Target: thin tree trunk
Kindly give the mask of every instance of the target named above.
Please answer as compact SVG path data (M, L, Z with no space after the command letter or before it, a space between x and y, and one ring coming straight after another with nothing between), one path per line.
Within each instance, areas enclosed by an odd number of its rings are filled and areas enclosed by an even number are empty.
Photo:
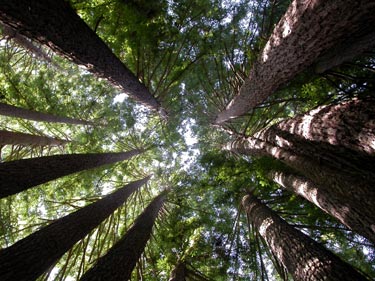
M46 122L59 123L73 124L80 125L93 125L92 122L86 121L84 120L74 119L66 117L57 116L49 114L38 112L33 111L2 103L0 103L0 115L25 119L29 120Z
M145 246L151 235L153 225L164 202L165 194L163 193L153 200L136 220L134 223L122 239L117 242L107 253L107 254L100 258L97 263L82 276L81 281L85 281L104 280L109 281L126 280L130 280L132 271L144 250Z
M172 270L170 279L168 280L171 281L185 281L186 279L186 267L184 263L183 262L179 262L173 270Z
M333 189L319 186L307 178L302 176L290 173L278 171L271 171L268 176L272 180L284 188L301 196L317 206L318 207L335 218L350 229L372 241L375 245L375 231L371 227L371 222L375 222L375 215L372 210L365 210L362 208L358 209L362 204L361 200L357 200L354 198L349 198L349 200L342 195L339 198ZM352 204L354 200L356 204Z
M263 101L285 83L289 81L296 75L309 67L321 56L330 51L336 46L340 46L344 42L358 43L349 39L365 36L373 31L375 23L375 2L367 0L323 0L307 1L293 0L287 11L275 28L259 58L251 68L249 77L245 81L238 94L228 105L226 109L218 114L215 123L220 124L226 121L243 115Z
M105 79L119 88L134 99L153 110L158 111L160 106L156 99L152 96L148 90L136 77L112 52L108 47L86 24L74 11L65 0L14 0L10 1L4 0L0 0L0 21L14 29L20 33L49 47L59 54L78 64L86 66L88 70L97 76Z
M69 141L49 137L33 135L24 133L7 131L3 130L0 130L0 144L5 145L14 145L37 146L60 146L65 144L69 142Z
M32 187L58 178L64 176L81 171L98 167L103 165L110 164L128 159L142 152L140 149L135 149L128 152L112 153L82 154L58 155L19 160L1 163L0 164L0 198L2 198L25 190Z
M242 204L248 216L249 220L253 222L256 229L265 240L268 246L274 255L293 277L294 279L303 281L308 280L335 280L339 281L368 280L347 263L346 263L306 235L291 226L265 205L252 195L247 195L242 199Z
M55 221L46 227L34 233L19 241L10 247L0 251L0 279L9 281L34 280L47 270L66 252L77 242L83 238L122 205L131 194L137 190L151 178L146 176L146 178L130 183L97 201L75 212Z

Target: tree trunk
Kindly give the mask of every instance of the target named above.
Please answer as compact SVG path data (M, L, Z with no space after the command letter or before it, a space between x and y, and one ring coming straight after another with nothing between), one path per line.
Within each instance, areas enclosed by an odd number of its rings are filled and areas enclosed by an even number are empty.
M338 220L343 224L357 233L367 238L375 244L375 231L371 229L371 223L375 221L375 215L372 210L364 210L362 207L362 201L343 195L338 196L333 189L319 185L319 186L307 178L295 174L278 171L271 171L268 176L272 180L286 189L299 195L306 199L318 207Z
M141 150L136 149L128 152L114 153L81 154L59 155L41 157L0 163L0 198L2 198L25 190L29 188L58 178L64 176L81 171L98 167L103 165L110 164L128 159L142 152Z
M97 263L82 276L81 281L85 281L104 280L109 281L126 280L130 280L132 271L144 250L145 246L151 235L153 225L164 202L165 194L163 193L153 200L136 220L132 226L121 240L116 243L107 253L107 254L100 258Z
M263 101L285 83L289 81L296 75L306 69L318 60L322 56L337 46L341 46L343 42L358 43L351 38L359 38L372 32L375 24L375 2L367 0L324 0L306 1L294 0L275 28L259 58L251 68L249 77L245 81L238 95L230 102L225 110L218 114L215 123L220 124L226 121L243 115Z
M170 277L169 281L185 281L186 279L186 267L184 263L182 262L181 262L176 265L176 267L172 270L171 275L171 279Z
M54 138L42 136L38 136L24 133L17 132L13 132L2 130L0 130L0 144L5 145L14 145L37 146L60 146L65 144L70 142L66 140L62 140Z
M29 110L2 103L0 103L0 115L8 116L13 117L36 121L71 124L82 125L92 125L92 122L64 117L52 115L44 113L37 112Z
M288 271L293 276L294 280L299 280L303 281L310 280L335 280L340 281L367 280L351 266L336 256L306 235L291 226L265 205L252 195L247 195L242 199L242 204L247 214L249 219L253 222L256 229L265 240L268 246L278 260Z
M149 177L128 184L96 202L89 205L52 223L46 227L34 233L19 241L10 247L2 250L0 253L0 279L9 281L34 280L47 270L66 252L77 242L83 238L122 205L130 195L148 181Z
M12 0L14 1L0 0L0 20L6 25L16 30L20 33L49 47L59 54L78 64L86 66L88 70L97 76L105 79L116 86L142 104L156 111L159 110L160 106L156 99L152 96L148 90L124 64L114 55L110 49L85 23L74 11L65 0Z

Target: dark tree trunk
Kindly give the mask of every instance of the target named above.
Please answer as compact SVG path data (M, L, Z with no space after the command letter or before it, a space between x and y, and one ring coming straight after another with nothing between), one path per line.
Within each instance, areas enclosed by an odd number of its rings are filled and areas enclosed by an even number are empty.
M0 144L5 145L13 145L36 146L58 146L66 144L68 141L49 137L33 135L24 133L7 131L3 130L0 130Z
M88 121L81 120L58 116L48 114L29 110L6 104L2 103L0 103L0 115L8 116L13 117L36 121L71 124L80 125L92 125L92 123Z
M83 238L122 205L130 195L148 181L149 177L147 177L124 186L111 194L83 208L52 223L46 227L34 233L19 241L10 247L0 251L0 280L19 281L27 281L37 279L41 274L47 270L66 252L77 242Z
M118 59L101 39L97 36L73 10L66 1L60 0L14 0L10 1L6 0L0 0L0 20L6 25L16 30L20 33L49 47L59 54L78 64L86 66L88 70L99 77L106 79L139 102L153 110L159 110L160 105L144 85L140 83L133 73Z
M184 263L183 262L179 262L173 270L172 270L170 279L168 280L171 281L185 281L186 279L186 267Z
M132 226L127 232L123 238L119 241L109 250L107 254L100 258L97 263L82 276L81 281L92 281L96 280L100 281L105 280L107 281L130 280L132 271L144 250L145 246L151 235L153 225L164 202L165 194L163 193L153 200L136 220Z
M128 152L114 153L82 154L58 155L12 161L8 162L0 163L0 198L2 198L25 190L29 188L58 178L64 176L81 171L98 167L103 165L110 164L128 159L142 152L141 150L136 149Z
M265 205L252 195L248 195L243 198L242 204L250 220L253 222L256 229L265 240L268 246L278 260L288 271L293 276L294 280L299 280L303 281L310 280L335 280L339 281L368 280L347 263L346 263L306 235L291 226Z
M322 56L337 46L343 46L343 42L357 44L353 38L361 38L372 32L375 24L375 2L367 0L327 0L305 1L293 0L287 11L275 28L259 58L251 68L249 77L245 81L238 95L232 100L224 111L218 114L215 123L220 124L226 121L243 115L263 101L285 83L291 80L296 75L306 69L314 63ZM345 49L352 48L347 45Z
M292 173L271 171L268 177L286 189L301 196L335 218L350 229L372 241L375 245L375 231L371 227L371 223L375 221L375 215L372 210L365 210L357 206L362 206L362 202L352 198L347 199L344 195L337 196L333 190L324 186L319 186L307 178Z

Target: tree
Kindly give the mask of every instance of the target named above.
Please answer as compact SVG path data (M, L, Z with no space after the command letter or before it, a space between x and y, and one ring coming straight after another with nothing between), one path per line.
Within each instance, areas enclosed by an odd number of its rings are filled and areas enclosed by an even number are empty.
M0 176L2 180L0 184L0 197L2 198L20 192L29 188L69 174L121 161L128 159L142 152L140 149L135 149L127 152L113 153L81 154L59 155L41 157L29 159L24 159L1 163L0 164Z
M92 123L88 121L74 119L66 117L57 116L49 114L38 112L33 111L26 109L21 108L14 106L8 104L0 103L0 115L8 116L30 120L48 122L64 123L68 124L87 125L92 125Z
M37 278L51 266L67 251L77 242L85 236L102 222L106 218L125 202L128 197L148 181L150 177L130 183L97 201L75 212L55 221L46 227L34 233L19 241L10 247L5 249L0 252L0 274L1 280L34 280Z
M317 243L306 235L290 226L282 219L253 195L250 194L243 197L242 204L250 220L253 222L256 229L265 240L268 246L275 256L287 269L289 273L293 276L294 280L318 280L322 279L337 280L368 280L352 267Z
M44 136L40 136L28 134L17 132L13 132L2 130L0 130L0 144L2 145L6 144L17 145L42 146L60 146L65 144L69 141Z
M227 105L226 109L218 114L215 123L219 124L242 115L262 102L282 85L290 80L296 75L318 61L320 56L322 56L333 48L349 42L355 44L359 43L351 38L361 38L372 32L372 27L375 22L375 4L371 1L316 1L301 2L294 0L285 14L276 26L260 56L251 68L250 73L242 86L238 95ZM345 55L351 57L359 53Z
M4 24L16 30L20 33L49 47L56 52L78 64L83 65L91 72L99 77L104 78L139 102L153 110L157 111L160 109L160 105L143 84L141 84L131 71L118 59L106 45L85 23L74 11L67 2L61 0L57 1L52 0L40 2L41 1L29 1L20 0L16 1L0 1L1 8L0 19ZM32 9L32 13L28 12Z
M95 265L82 276L81 281L88 280L130 280L131 274L146 245L151 235L152 229L156 219L164 203L165 193L162 193L151 202L137 219L121 240L116 243L108 252L105 256L101 257Z
M186 267L184 263L183 262L179 262L173 270L172 270L170 279L168 280L171 281L185 281L186 279Z

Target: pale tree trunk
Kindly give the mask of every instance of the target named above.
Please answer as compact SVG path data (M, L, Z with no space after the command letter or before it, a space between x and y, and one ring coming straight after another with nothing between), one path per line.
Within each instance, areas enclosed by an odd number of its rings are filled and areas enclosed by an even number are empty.
M22 281L35 280L43 273L49 269L66 252L73 247L74 244L83 238L122 205L131 194L137 190L148 181L149 177L130 183L97 201L75 212L57 220L44 228L30 235L7 248L0 251L0 279L2 280L15 281L13 280Z
M375 231L370 226L375 220L375 215L372 210L367 210L362 208L362 201L354 198L344 198L345 194L342 194L338 197L335 191L322 185L319 186L312 181L305 177L292 173L277 171L271 171L268 175L269 178L286 189L299 195L314 204L322 210L335 218L350 229L368 239L375 244Z
M294 280L299 280L303 281L310 280L335 280L339 281L368 280L358 272L351 266L343 261L332 253L306 235L292 227L253 195L247 195L242 199L242 204L250 221L252 221L256 229L266 242L269 248L278 260L288 271L293 276Z
M15 194L37 185L74 173L114 163L128 159L142 152L142 150L136 149L127 152L113 153L81 154L57 155L26 159L0 163L0 198Z
M80 65L84 65L91 72L97 76L105 79L139 102L153 110L158 111L161 106L148 90L124 64L114 55L110 49L86 24L74 11L65 0L46 0L42 1L36 0L0 0L0 21L4 24L16 30L23 35L42 44L47 46L57 53Z
M372 32L375 24L375 2L367 0L310 0L304 1L294 0L290 5L286 13L281 19L275 28L259 58L251 68L249 76L245 81L238 95L230 102L225 110L217 115L215 123L219 124L245 114L263 101L285 83L291 80L296 75L315 63L319 58L337 46L341 46L345 42L358 43L351 38L364 38L367 34ZM353 48L348 46L343 49ZM346 51L346 57L350 51Z
M5 145L13 145L36 146L59 146L64 145L70 141L48 137L33 135L24 133L7 131L3 130L0 130L0 144Z
M62 123L78 125L93 125L93 123L88 121L59 116L43 113L21 108L14 106L8 104L0 103L0 115L19 118L36 121L56 123Z
M141 256L147 243L150 238L153 226L158 215L164 203L165 195L163 192L162 194L156 197L146 208L126 233L107 253L107 254L100 258L96 264L84 274L80 280L82 281L107 280L105 281L130 280L132 272L137 262Z
M179 262L173 270L172 270L170 279L168 280L171 281L185 281L186 279L186 267L184 263L183 262Z

